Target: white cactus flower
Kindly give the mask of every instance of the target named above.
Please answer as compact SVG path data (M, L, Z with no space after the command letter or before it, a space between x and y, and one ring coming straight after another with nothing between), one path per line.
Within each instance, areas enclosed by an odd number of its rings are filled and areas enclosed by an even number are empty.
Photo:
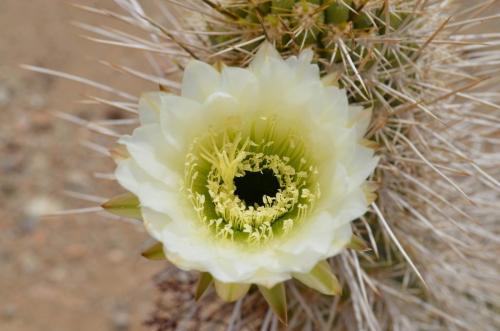
M308 50L284 60L270 44L264 44L247 69L224 66L219 70L200 61L193 61L185 68L181 96L160 92L147 93L141 98L139 110L141 123L131 136L125 136L119 140L128 150L129 157L119 161L115 175L120 184L138 197L143 220L149 233L162 244L165 256L180 269L202 271L212 275L221 290L221 284L239 284L245 293L251 283L268 289L293 277L321 291L320 287L307 280L307 275L324 260L337 254L352 240L351 222L365 213L369 202L364 189L367 178L378 164L373 150L365 146L363 137L370 121L370 112L359 107L349 106L345 91L322 82L317 65L311 63L313 52Z

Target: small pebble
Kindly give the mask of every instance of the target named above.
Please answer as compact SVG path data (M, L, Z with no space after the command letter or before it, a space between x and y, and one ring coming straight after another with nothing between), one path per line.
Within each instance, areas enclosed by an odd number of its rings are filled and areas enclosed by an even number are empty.
M40 263L36 256L29 254L24 254L22 255L21 255L19 260L23 271L24 272L29 274L34 273L40 269Z
M8 304L3 307L2 306L1 313L2 319L6 320L7 321L11 320L15 317L17 310L16 306L15 306L11 304Z
M36 229L38 225L39 221L37 217L32 216L29 216L22 218L20 222L17 223L18 231L19 229L20 234L25 235L33 233Z
M4 86L0 86L0 108L9 104L11 99L11 93L8 88Z
M108 252L107 257L111 262L116 263L122 262L125 258L126 257L124 253L120 250L116 249L113 249Z
M176 276L177 280L181 283L189 283L190 281L190 277L188 273L186 272L179 271Z
M35 109L39 109L44 108L47 104L47 100L43 95L39 94L33 94L29 99L29 103L31 107Z
M64 252L65 256L70 259L80 259L86 255L87 254L87 250L85 246L80 244L72 243L74 244L70 244L65 247Z
M56 268L49 273L49 279L55 282L60 282L64 281L67 277L67 275L68 273L66 269L62 268Z
M129 315L125 310L119 309L121 310L116 310L113 314L112 318L113 328L114 331L126 331L130 329L130 320Z
M42 132L50 130L54 121L53 117L48 113L43 111L35 111L30 118L32 125L33 130L37 131L38 132Z

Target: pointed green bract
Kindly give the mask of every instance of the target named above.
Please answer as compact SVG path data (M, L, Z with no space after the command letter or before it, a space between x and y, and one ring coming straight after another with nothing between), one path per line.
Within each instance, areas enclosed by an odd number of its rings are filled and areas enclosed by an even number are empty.
M138 219L142 221L142 217L140 209L140 203L137 197L131 193L127 193L121 194L114 197L102 204L101 207L107 211L115 215L125 217Z
M244 296L248 291L251 285L251 284L227 283L225 283L215 280L215 288L218 295L221 299L227 302L232 302L236 301Z
M286 292L284 283L280 283L271 288L267 288L263 286L258 286L259 290L273 311L278 317L280 321L286 325L287 323L287 309Z
M146 258L152 260L164 260L167 258L166 257L163 250L163 246L161 242L158 242L153 245L144 251L143 251L141 255Z
M202 272L199 277L195 292L195 300L198 301L209 287L213 280L213 278L210 273L204 272Z
M353 235L351 238L351 241L347 244L346 248L347 248L359 251L364 251L368 249L368 247L364 240L357 236Z
M293 277L301 282L307 286L314 289L323 294L330 295L339 295L342 291L340 284L337 278L333 273L330 266L327 261L321 261L308 273L294 273Z

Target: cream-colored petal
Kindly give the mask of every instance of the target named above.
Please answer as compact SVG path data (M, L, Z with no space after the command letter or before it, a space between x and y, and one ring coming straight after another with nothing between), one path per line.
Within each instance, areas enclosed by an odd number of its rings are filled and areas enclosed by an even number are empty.
M174 211L175 213L179 208L179 203L181 196L178 191L169 187L160 181L149 175L139 166L135 160L131 159L119 161L115 174L120 185L136 195L141 202L141 206L150 208L159 212L170 214Z
M353 127L356 132L356 136L358 141L363 138L370 124L371 118L372 113L370 109L365 109L361 107L357 106L349 106L349 125Z
M379 157L374 157L374 153L372 149L362 146L358 146L354 153L353 157L349 166L348 165L349 182L350 188L359 187L367 178L373 171L377 165L379 161Z
M179 187L179 179L182 175L183 169L183 161L184 155L178 153L165 139L163 135L159 123L145 125L136 128L131 136L124 136L118 141L125 145L130 155L145 172L171 187Z
M301 81L312 80L320 82L319 75L319 69L318 65L311 63L314 55L313 51L310 49L306 49L300 53L298 57L294 56L287 59L286 62L289 67L294 73L296 75L297 79Z
M186 152L193 139L205 128L206 119L209 115L204 110L202 104L187 98L172 95L168 95L162 99L160 117L161 128L166 140L171 146L185 157Z
M212 94L206 101L204 105L204 110L211 115L211 118L206 120L207 127L215 125L223 126L225 121L234 119L234 115L241 115L242 111L240 104L238 99L234 97L230 94L225 92L218 92Z
M139 113L139 118L142 125L157 123L159 119L161 106L161 101L163 96L168 94L161 92L150 92L142 95L139 101L139 105L138 109Z
M257 53L254 57L249 67L251 71L256 72L260 71L263 66L266 66L270 59L275 59L279 60L283 62L281 56L273 46L269 42L265 41L260 47Z
M215 68L205 63L195 60L190 62L185 69L182 84L182 96L199 102L203 102L214 92L220 88L220 75Z
M170 222L168 217L148 209L143 209L143 215L149 230L154 233L155 238L163 242L167 258L181 268L185 270L196 270L209 272L217 279L223 282L248 283L256 283L268 286L272 286L291 277L282 261L287 259L281 258L278 252L272 249L254 250L247 250L236 244L214 240L213 235L202 227L198 227L191 220L179 219ZM293 263L293 259L288 259L288 263ZM161 229L160 232L154 229Z
M342 251L351 240L352 236L352 228L350 223L347 223L343 225L336 229L334 238L331 244L330 248L328 252L328 256L332 256L336 255Z
M310 216L305 223L297 228L294 233L289 236L276 248L283 254L300 262L289 266L292 272L305 273L309 271L317 262L331 256L329 253L331 249L332 242L336 240L336 231L344 224L353 219L339 219L331 213L325 210Z
M254 112L259 106L259 86L258 81L254 74L250 71L242 68L224 67L221 74L221 90L235 98L238 101L240 112Z

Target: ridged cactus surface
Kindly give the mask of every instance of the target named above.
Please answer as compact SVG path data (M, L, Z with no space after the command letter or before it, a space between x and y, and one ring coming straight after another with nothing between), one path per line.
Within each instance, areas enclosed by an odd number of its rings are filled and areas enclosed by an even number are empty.
M419 49L422 45L419 33L425 23L423 12L411 7L410 1L402 1L304 0L266 0L262 1L224 1L215 8L224 16L220 21L207 20L207 27L213 33L210 38L211 46L216 54L222 49L234 49L239 52L222 52L221 59L229 64L242 64L248 61L250 56L264 39L272 41L283 56L296 54L304 48L313 48L316 60L324 75L328 75L333 84L348 88L351 95L351 101L363 102L369 105L374 102L395 105L399 102L387 96L389 90L397 89L393 78L403 72L410 77L414 77L412 65L419 55ZM384 84L386 88L377 86L378 82Z

